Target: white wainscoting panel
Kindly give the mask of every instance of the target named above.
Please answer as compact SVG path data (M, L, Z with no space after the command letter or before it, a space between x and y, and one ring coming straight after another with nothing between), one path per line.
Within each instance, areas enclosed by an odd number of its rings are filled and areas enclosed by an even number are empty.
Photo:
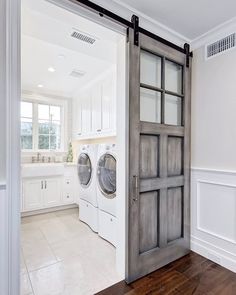
M236 272L236 172L211 170L196 168L192 168L191 193L191 246L192 250L225 267L235 272Z
M0 294L8 294L7 288L8 286L8 278L7 274L8 266L7 268L8 262L8 258L6 254L8 253L6 247L7 249L7 208L6 191L4 187L0 184Z

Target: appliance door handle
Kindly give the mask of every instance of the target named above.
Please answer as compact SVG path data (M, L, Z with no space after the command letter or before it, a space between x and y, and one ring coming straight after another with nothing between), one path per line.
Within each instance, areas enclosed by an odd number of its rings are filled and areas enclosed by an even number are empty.
M139 177L138 175L134 175L133 178L133 200L134 202L138 201L139 195Z
M43 181L41 181L41 189L43 189Z
M45 181L45 187L43 188L47 189L47 181Z

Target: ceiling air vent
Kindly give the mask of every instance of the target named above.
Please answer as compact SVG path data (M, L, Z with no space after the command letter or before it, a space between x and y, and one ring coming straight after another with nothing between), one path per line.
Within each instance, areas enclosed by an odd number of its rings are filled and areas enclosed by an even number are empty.
M224 38L221 39L213 43L206 46L206 58L208 59L218 55L227 51L230 49L234 48L236 45L236 37L235 33L233 33Z
M74 28L71 34L71 38L72 37L81 41L85 42L89 44L94 44L96 40L95 37L85 33L77 30L75 29Z
M83 71L79 71L81 70L74 69L70 74L70 76L76 78L80 78L84 76L85 74L85 72Z

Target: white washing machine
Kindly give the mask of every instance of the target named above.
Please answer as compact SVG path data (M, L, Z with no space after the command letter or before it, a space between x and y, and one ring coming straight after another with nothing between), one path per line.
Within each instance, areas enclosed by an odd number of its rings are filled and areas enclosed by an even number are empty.
M97 193L99 213L99 227L98 232L101 237L107 240L115 246L116 246L116 225L117 221L116 216L116 144L102 144L98 146L97 169Z
M79 216L80 220L86 223L91 227L93 231L98 232L98 204L97 199L96 176L96 169L97 149L97 145L88 144L80 147L78 155L78 159L77 166L78 170L79 188L79 194L78 203L80 211L79 212Z

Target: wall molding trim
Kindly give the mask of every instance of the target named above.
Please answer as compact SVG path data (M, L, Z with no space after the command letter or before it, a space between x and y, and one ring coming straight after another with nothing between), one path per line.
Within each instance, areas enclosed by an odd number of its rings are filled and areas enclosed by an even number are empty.
M236 169L235 171L231 170L226 170L220 169L210 168L194 167L195 166L191 167L191 171L194 172L203 172L208 173L223 174L236 176Z
M191 250L201 255L218 264L236 273L236 255L221 248L217 247L214 245L198 238L191 236Z
M118 14L124 18L128 20L130 20L132 15L135 14L140 17L140 26L141 26L146 29L151 31L151 32L160 36L182 47L185 42L190 43L191 40L179 33L159 22L146 15L140 11L126 4L125 1L116 0L110 1L112 0L94 0L95 3L104 7Z
M218 40L222 38L228 34L235 32L236 32L236 17L233 18L217 26L211 30L200 36L195 39L191 40L190 43L193 50L195 50L205 45Z
M236 214L236 171L211 169L196 167L192 167L191 170L191 249L203 256L229 269L234 272L236 272L236 225L234 221Z

